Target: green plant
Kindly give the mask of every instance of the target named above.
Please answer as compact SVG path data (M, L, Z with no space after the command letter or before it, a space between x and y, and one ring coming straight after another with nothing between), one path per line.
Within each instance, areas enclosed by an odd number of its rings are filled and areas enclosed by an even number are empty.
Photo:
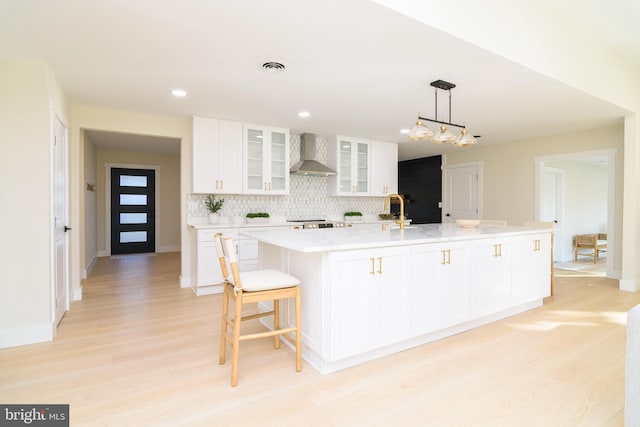
M224 199L215 200L215 195L211 194L210 194L206 196L205 204L210 213L217 213L222 207L224 203Z
M362 216L362 213L357 211L352 211L348 212L345 212L344 215L345 217L358 216Z
M257 213L247 213L246 216L248 218L268 218L270 217L269 213L259 212Z

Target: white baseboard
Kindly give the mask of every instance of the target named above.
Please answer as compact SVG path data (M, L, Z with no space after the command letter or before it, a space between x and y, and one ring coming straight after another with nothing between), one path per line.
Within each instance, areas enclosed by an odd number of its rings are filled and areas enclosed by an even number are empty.
M197 296L209 295L214 294L219 294L223 292L223 287L222 283L217 285L200 286L196 289L191 288Z
M171 245L169 246L162 246L157 248L156 251L157 253L176 252L180 252L181 248L180 245Z
M191 287L191 280L189 276L185 276L181 275L179 277L180 283L180 287L182 288L186 288Z
M103 251L98 251L98 257L103 257L110 256L110 253L105 250L101 250Z
M636 279L620 279L619 284L619 289L622 290L626 291L635 292L640 290L640 284L638 280Z
M50 324L40 324L40 325L0 330L0 348L5 348L44 342L52 341L54 335L55 327Z
M82 286L81 286L77 289L73 289L72 291L71 300L74 301L78 301L82 300L82 296L83 292Z
M86 279L94 267L97 260L97 256L95 255L94 255L88 264L87 267L82 269L81 272L81 279Z

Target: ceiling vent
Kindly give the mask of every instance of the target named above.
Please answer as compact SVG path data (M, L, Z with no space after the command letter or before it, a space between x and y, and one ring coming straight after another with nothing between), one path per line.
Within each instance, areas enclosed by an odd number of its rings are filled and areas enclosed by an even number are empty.
M279 72L284 72L286 68L284 64L277 62L267 62L262 65L262 67L263 71L272 73Z

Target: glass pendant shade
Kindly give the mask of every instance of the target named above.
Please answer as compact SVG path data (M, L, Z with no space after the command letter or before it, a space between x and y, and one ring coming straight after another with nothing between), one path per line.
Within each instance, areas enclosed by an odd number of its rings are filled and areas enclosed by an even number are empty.
M456 137L452 132L447 129L447 126L441 124L440 128L440 132L436 134L433 138L433 142L436 143L445 143L453 141Z
M427 140L433 137L433 133L432 130L425 126L422 121L418 120L415 125L410 131L407 137L411 140Z
M460 134L459 138L458 138L452 142L454 146L461 147L466 146L473 145L477 143L476 139L471 135L470 135L466 129L463 129Z

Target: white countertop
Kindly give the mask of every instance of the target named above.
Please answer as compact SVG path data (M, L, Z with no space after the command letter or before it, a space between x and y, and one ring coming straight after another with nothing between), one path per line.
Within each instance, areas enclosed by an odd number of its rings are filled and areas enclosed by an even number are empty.
M450 241L479 239L504 236L523 235L544 232L552 232L545 229L514 226L501 227L497 226L480 226L476 228L462 228L452 224L424 224L410 226L402 230L397 229L387 230L365 230L354 228L282 230L241 230L240 234L246 237L256 239L262 242L301 252L317 252L347 250L409 245Z

